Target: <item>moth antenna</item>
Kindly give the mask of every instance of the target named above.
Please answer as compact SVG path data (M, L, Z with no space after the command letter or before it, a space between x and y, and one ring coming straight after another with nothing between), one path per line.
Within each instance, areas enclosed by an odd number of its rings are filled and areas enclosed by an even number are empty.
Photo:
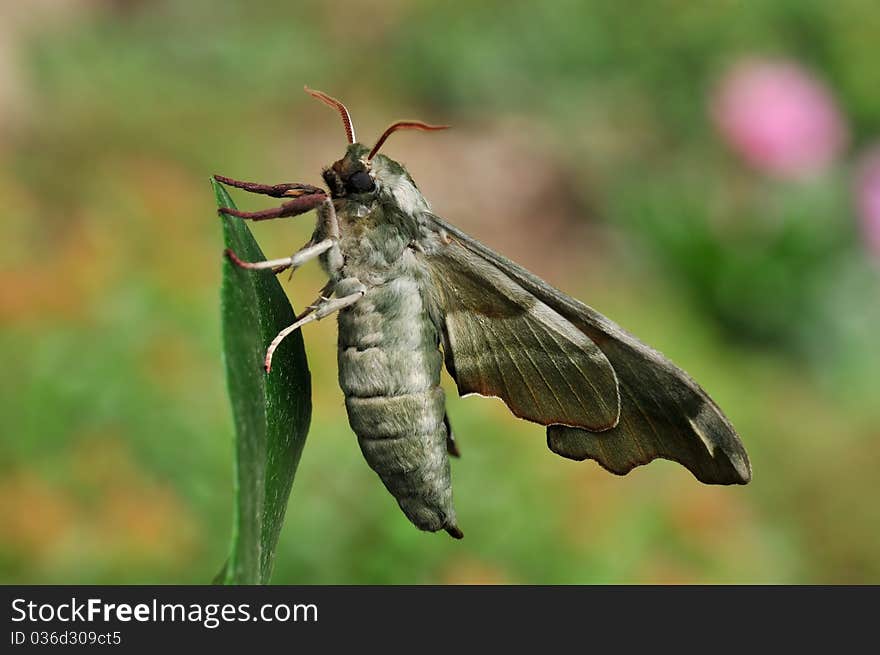
M416 129L426 131L431 131L447 129L451 126L445 125L432 125L419 121L398 121L389 126L383 133L371 150L367 158L368 161L372 159L390 135L396 131L402 129Z
M313 97L336 109L341 115L349 144L355 143L355 134L352 120L349 112L342 102L320 91L311 89L307 86L304 86L304 90Z

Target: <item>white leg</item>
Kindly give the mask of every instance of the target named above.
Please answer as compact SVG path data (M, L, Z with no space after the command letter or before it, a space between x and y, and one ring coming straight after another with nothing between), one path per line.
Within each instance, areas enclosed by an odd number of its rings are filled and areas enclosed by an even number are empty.
M336 242L327 253L324 260L325 267L328 273L332 277L336 277L341 271L344 265L344 258L339 248L338 241L340 238L340 230L338 220L332 200L327 198L318 206L317 211L319 217L318 234L323 237L334 239Z
M338 220L333 203L332 199L327 198L317 207L317 212L322 221L323 234L329 238L340 239L340 232Z
M299 320L315 311L322 303L326 302L331 298L335 284L333 280L330 280L319 292L318 297L311 303L307 306L305 310L296 317L296 320Z
M263 261L259 262L246 262L240 259L231 249L227 249L226 254L235 265L241 268L254 270L269 269L276 269L276 273L290 267L297 268L306 262L316 258L331 248L335 243L335 239L327 238L320 242L306 246L289 257Z
M362 285L360 290L341 298L327 299L318 303L312 311L307 310L297 321L280 332L270 344L267 351L264 363L264 367L267 373L271 371L271 363L274 352L283 340L290 334L310 322L319 320L333 313L351 305L358 301L364 296L366 290Z

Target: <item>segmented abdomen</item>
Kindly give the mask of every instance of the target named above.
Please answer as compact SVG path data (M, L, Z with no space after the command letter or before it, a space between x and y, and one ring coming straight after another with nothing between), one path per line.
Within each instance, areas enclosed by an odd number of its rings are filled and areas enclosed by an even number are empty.
M452 502L449 463L446 447L445 396L439 385L442 357L438 347L438 334L425 309L417 282L409 277L399 277L369 289L362 299L339 315L339 381L345 394L348 417L366 460L397 500L402 510L417 527L431 531L445 529L456 536L460 535Z

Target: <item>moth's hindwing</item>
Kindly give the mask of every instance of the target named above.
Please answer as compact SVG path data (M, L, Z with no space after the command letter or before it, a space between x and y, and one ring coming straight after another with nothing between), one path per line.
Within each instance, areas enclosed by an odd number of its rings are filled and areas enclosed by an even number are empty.
M447 236L448 243L426 258L440 289L446 363L462 394L473 392L501 397L516 415L547 426L548 447L562 456L578 460L594 459L612 473L623 474L658 457L680 462L705 484L746 484L752 476L748 456L734 428L708 395L681 369L598 312L572 298L433 215L426 217L432 229Z

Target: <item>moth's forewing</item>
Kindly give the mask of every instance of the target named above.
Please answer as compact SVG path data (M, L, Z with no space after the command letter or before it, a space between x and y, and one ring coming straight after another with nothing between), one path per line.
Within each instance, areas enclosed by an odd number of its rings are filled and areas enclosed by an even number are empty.
M560 423L600 431L617 426L620 410L618 385L614 370L606 357L593 341L543 302L517 284L491 263L474 255L464 247L452 244L431 257L430 264L441 299L444 317L443 334L447 367L455 380L461 395L472 393L501 398L516 416L545 425Z
M447 340L447 361L453 361L458 378L467 380L464 391L472 391L474 376L483 386L489 381L511 398L534 397L536 407L547 407L548 400L541 400L539 394L564 399L564 416L542 421L550 414L525 417L548 426L548 445L556 454L575 459L595 459L608 470L621 475L660 456L683 464L702 482L720 484L746 484L752 476L748 456L734 428L708 395L681 369L595 310L551 287L547 283L435 216L428 216L433 228L452 237L449 245L429 260L436 277L455 281L468 280L475 288L464 304L455 305L456 294L446 293L445 320L447 330L467 336ZM507 323L502 332L505 316L492 316L498 305L497 296L485 290L495 287L510 293L526 293L558 317L556 326L543 326L552 334L554 327L568 334L572 326L587 337L600 350L615 372L620 392L620 420L614 428L599 432L561 425L584 427L578 395L571 393L571 370L561 369L552 377L527 376L524 367L535 364L529 356L496 359L496 367L476 366L476 362L493 361L483 354L492 350L513 353L532 326L526 322ZM599 392L609 394L609 377L597 362L591 369L581 369L584 378L589 376ZM582 360L572 356L572 343L560 344L573 363ZM480 342L476 331L491 335ZM462 362L469 362L463 373Z

